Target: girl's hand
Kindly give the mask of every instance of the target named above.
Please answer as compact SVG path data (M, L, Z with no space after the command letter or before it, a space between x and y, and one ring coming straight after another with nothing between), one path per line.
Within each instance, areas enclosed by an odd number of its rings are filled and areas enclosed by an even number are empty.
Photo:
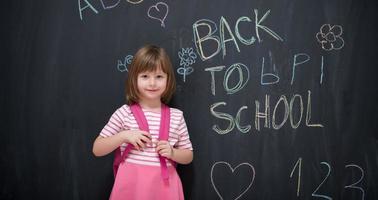
M134 130L132 131L126 131L124 132L125 140L128 143L133 145L135 149L136 149L139 151L146 147L146 143L152 144L151 143L151 137L150 133L144 131L138 130Z
M158 153L160 155L166 158L171 159L173 158L174 152L174 148L170 145L168 141L164 141L162 140L157 142L157 146L156 150Z

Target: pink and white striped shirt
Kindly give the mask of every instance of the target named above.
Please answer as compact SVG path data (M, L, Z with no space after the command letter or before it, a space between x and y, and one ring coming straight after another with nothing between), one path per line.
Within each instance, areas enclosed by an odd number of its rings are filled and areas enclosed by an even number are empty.
M127 156L126 161L131 163L154 166L160 166L159 156L156 150L156 144L158 140L159 135L160 121L161 114L159 113L148 111L143 109L144 114L148 123L150 132L152 139L152 144L147 144L143 151L132 149ZM116 110L100 133L100 136L104 137L108 137L119 133L124 130L139 130L138 125L128 105L124 105ZM171 146L180 149L186 149L193 150L192 146L183 114L183 112L179 110L174 108L170 108L171 116L169 132L169 138L168 140ZM122 154L128 144L124 142L121 146L121 152ZM169 166L172 164L168 161L167 164Z

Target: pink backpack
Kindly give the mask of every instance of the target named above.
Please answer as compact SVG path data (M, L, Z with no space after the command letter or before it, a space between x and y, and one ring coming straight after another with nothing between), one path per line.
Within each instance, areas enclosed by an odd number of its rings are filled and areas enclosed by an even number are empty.
M169 135L170 119L170 110L168 106L162 103L161 114L160 126L159 133L159 140L168 140ZM149 132L149 129L147 121L143 112L139 104L134 104L130 106L131 111L135 118L137 122L140 129L144 131ZM127 155L133 147L132 145L127 145L126 149L122 155L121 154L120 148L115 149L115 156L113 164L113 167L114 177L116 177L119 165L124 161ZM161 170L163 179L168 179L168 172L167 168L166 159L163 157L159 155L160 162L161 166Z

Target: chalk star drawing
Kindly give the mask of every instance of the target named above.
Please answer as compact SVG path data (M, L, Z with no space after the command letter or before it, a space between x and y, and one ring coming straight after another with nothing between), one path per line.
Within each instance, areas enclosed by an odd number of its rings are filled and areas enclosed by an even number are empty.
M320 29L320 33L319 31L316 35L316 37L319 43L321 43L322 47L325 51L338 50L340 50L344 45L344 41L342 37L341 36L343 32L343 30L341 26L340 25L336 25L332 26L329 24L323 24Z
M215 163L214 163L211 169L211 175L210 173L211 178L211 182L214 189L221 200L223 200L223 197L220 192L216 186L216 185L214 182L214 176L213 172L215 167L219 167L224 166L229 169L230 169L233 174L239 167L244 166L245 166L251 169L253 174L252 177L252 178L248 186L235 198L233 199L236 200L240 198L249 190L253 183L255 178L255 170L253 166L251 164L247 163L242 163L238 165L234 168L228 163L224 161L219 161Z
M193 48L182 48L180 52L178 52L178 55L180 59L180 65L181 67L177 69L177 73L183 76L183 80L185 83L186 77L187 75L191 74L194 70L192 67L188 67L191 65L196 62L197 55L194 53Z
M130 65L132 61L133 57L132 55L127 55L124 59L124 61L120 60L118 60L117 65L117 69L121 72L128 71L128 65Z
M162 2L158 2L158 3L154 5L149 8L147 14L149 18L155 19L161 22L161 26L164 27L166 27L165 26L164 22L168 14L169 10L168 5L166 3Z

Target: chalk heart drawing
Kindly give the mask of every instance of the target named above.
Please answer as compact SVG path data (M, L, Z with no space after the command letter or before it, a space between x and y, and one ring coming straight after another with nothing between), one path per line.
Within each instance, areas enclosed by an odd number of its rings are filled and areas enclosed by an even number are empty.
M229 163L223 161L219 161L219 162L214 163L211 169L211 175L210 173L212 185L217 194L221 200L223 200L223 197L221 193L216 186L215 182L214 181L214 173L213 175L214 168L225 167L228 169L230 169L233 174L239 167L244 166L245 166L251 169L252 173L252 177L249 184L245 187L245 188L238 196L233 199L236 200L240 198L249 190L253 183L255 178L255 170L253 166L251 164L247 163L242 163L233 168Z
M164 22L167 16L169 11L168 6L166 3L162 2L158 2L157 4L152 6L148 9L148 13L147 13L150 18L155 19L161 22L161 26L164 27L166 27L165 26Z

